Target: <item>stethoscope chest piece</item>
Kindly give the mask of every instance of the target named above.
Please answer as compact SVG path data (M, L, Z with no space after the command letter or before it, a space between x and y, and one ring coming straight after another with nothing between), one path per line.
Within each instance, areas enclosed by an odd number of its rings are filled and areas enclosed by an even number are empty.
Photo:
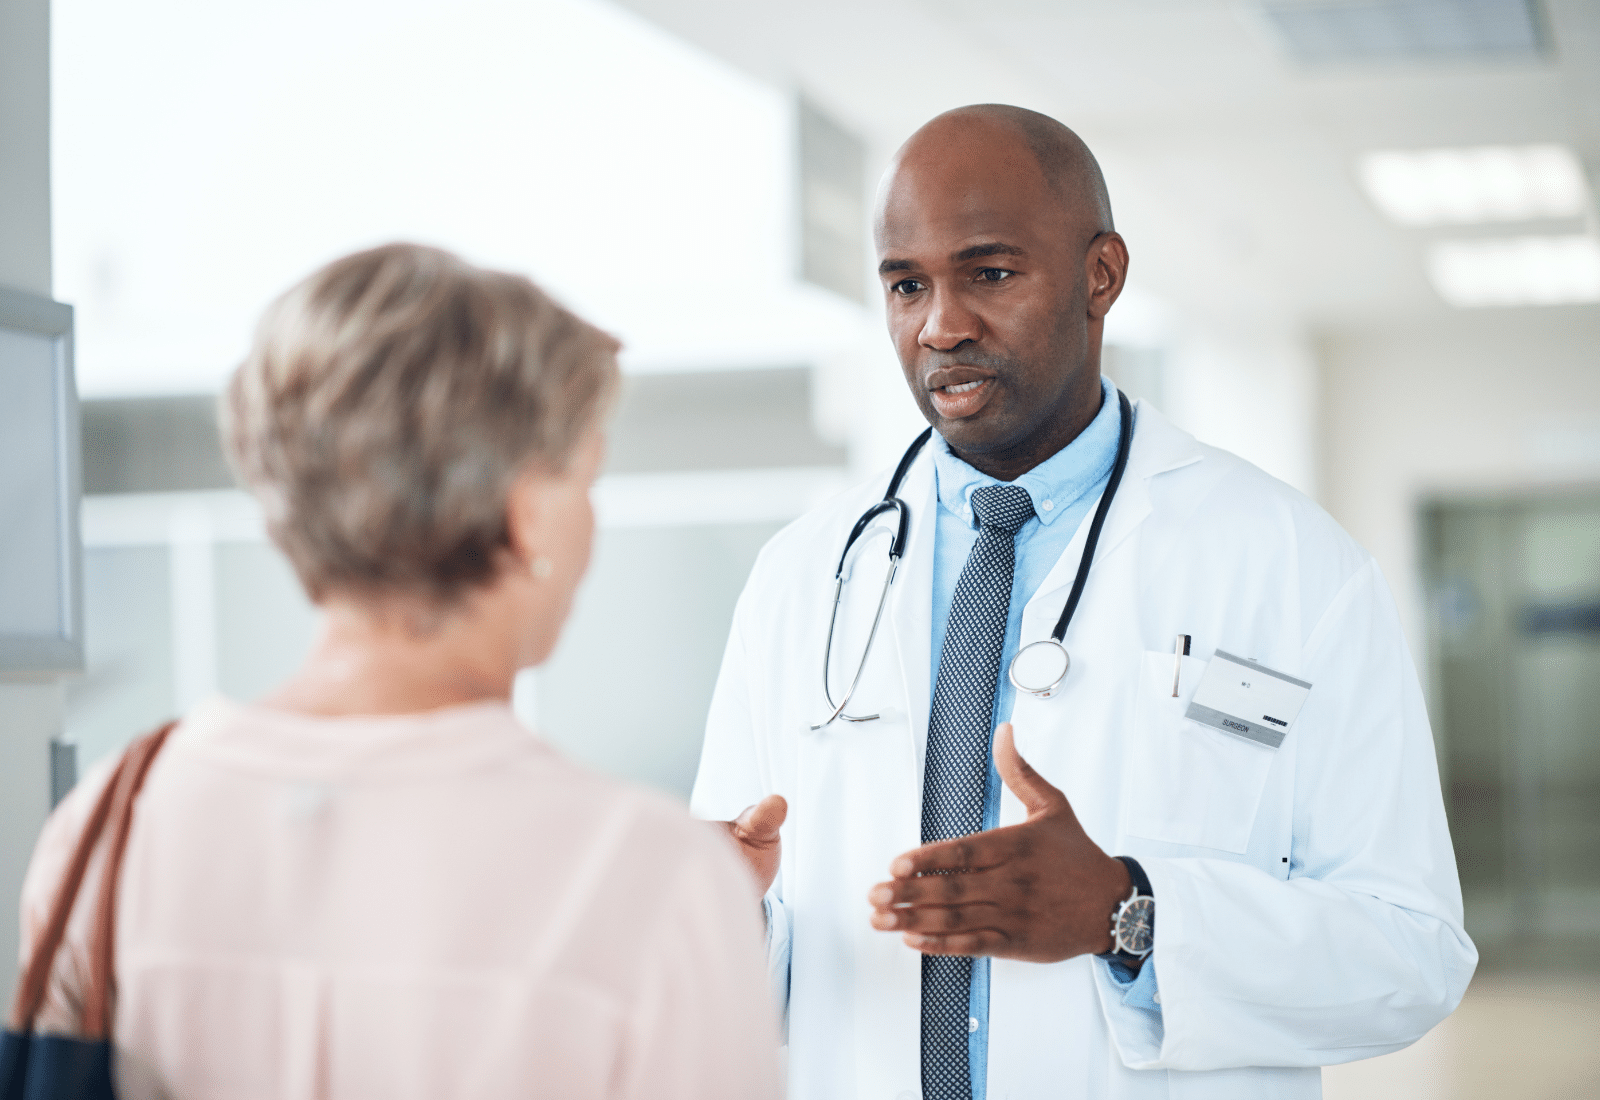
M1008 672L1009 680L1017 690L1037 698L1048 699L1057 694L1070 669L1070 657L1065 647L1052 637L1023 646L1012 660Z
M863 677L867 659L881 622L898 563L905 553L909 522L909 507L895 495L916 456L932 434L932 428L923 431L905 453L890 480L883 499L874 503L857 521L846 540L834 577L833 602L822 667L823 690L831 711L823 721L809 727L817 732L840 720L855 723L876 720L879 714L852 716L844 712ZM1057 694L1068 673L1071 659L1062 643L1086 583L1100 534L1129 458L1133 432L1133 410L1126 396L1119 391L1120 427L1117 455L1089 529L1071 591L1051 637L1025 645L1012 660L1007 673L1011 683L1021 692L1046 700ZM840 702L833 702L830 672L835 632L851 548L878 516L895 512L895 527L889 550L889 567L859 665Z

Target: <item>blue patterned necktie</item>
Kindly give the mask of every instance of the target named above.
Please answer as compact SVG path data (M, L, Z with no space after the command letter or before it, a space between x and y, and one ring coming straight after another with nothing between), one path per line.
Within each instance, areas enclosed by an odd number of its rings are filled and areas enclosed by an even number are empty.
M1015 534L1035 513L1027 490L1014 485L990 485L974 490L970 499L981 530L958 579L944 637L929 723L921 830L924 845L978 832L982 824L994 706L1015 568ZM972 958L924 955L922 961L922 1100L971 1100L968 1049Z

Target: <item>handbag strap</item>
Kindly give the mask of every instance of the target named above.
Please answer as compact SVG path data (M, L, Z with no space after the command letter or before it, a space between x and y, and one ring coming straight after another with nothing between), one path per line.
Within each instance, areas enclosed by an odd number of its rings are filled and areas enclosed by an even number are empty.
M115 900L121 862L131 825L133 803L155 757L177 723L172 721L129 744L94 804L60 882L50 910L17 989L11 1015L11 1027L18 1032L29 1033L46 998L50 974L91 857L109 823L113 831L91 937L88 987L85 992L83 1017L84 1039L104 1039L109 1035L110 1005L114 992L114 950Z

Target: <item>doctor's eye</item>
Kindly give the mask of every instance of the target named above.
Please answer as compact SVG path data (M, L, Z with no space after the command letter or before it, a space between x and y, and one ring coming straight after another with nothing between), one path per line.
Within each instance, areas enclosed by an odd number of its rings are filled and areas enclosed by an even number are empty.
M890 289L892 293L902 296L906 296L922 289L923 285L918 280L910 279L905 279L892 285Z
M977 278L981 281L996 283L1006 280L1016 273L1005 269L991 268L983 268L977 274Z

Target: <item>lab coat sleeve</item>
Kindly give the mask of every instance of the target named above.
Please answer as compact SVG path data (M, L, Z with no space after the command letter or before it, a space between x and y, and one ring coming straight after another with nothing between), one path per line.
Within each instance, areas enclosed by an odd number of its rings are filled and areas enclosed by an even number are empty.
M791 919L787 907L782 901L778 882L764 900L766 926L767 974L778 1014L783 1041L787 1043L787 1033L791 959Z
M748 587L737 607L709 709L700 763L690 802L693 815L708 820L730 820L772 791L772 780L764 746L758 743L759 728L750 681L750 661L741 620L749 597Z
M729 820L777 788L763 745L757 742L758 725L752 704L747 649L741 623L749 595L744 596L737 608L711 703L699 769L691 798L691 811L706 820ZM782 891L782 871L762 901L766 922L767 966L771 987L786 1031L791 949L791 919Z
M1150 962L1160 979L1160 1016L1124 1003L1123 991L1097 966L1100 1000L1124 1063L1138 1069L1208 1070L1250 1066L1319 1066L1376 1056L1408 1046L1456 1008L1476 965L1477 952L1463 930L1461 896L1443 807L1432 739L1421 692L1389 590L1370 560L1344 584L1305 642L1304 677L1314 685L1291 737L1298 737L1289 877L1284 881L1252 865L1220 858L1140 857L1158 899L1156 946Z

